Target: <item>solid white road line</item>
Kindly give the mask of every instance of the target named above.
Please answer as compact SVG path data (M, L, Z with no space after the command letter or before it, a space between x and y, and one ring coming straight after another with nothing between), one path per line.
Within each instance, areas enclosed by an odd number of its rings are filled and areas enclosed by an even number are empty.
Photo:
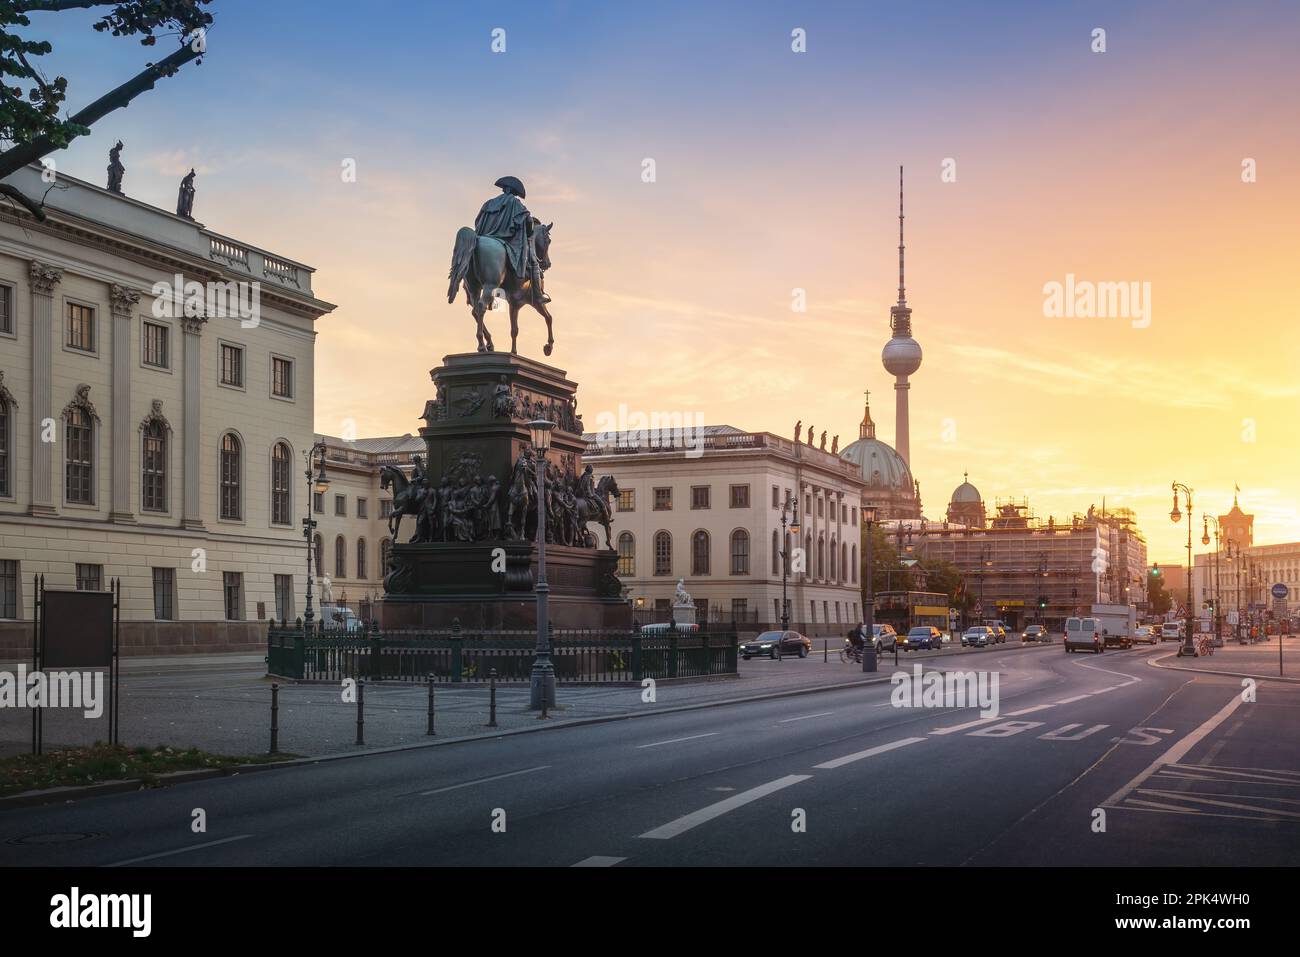
M818 713L800 716L787 719L783 719L777 723L788 723L818 717L831 715L835 712L821 712L823 713Z
M738 794L674 820L638 836L647 839L669 839L768 795L810 778L812 775L788 775Z
M469 781L437 789L421 792L418 796L429 796L444 793L471 786L490 782L547 769L552 766L540 766L532 768L524 769Z
M215 846L222 845L250 838L250 833L181 848L170 851L162 852L121 861L106 865L106 867L119 867L161 858L173 856Z
M1224 707L1200 726L1176 743L1143 771L1109 797L1101 806L1114 806L1163 766L1180 762L1193 747L1213 731L1235 711L1243 702L1242 694L1236 693Z
M1077 702L1091 696L1091 693L1085 693L1070 698L1059 700L1054 704L1061 705Z
M879 754L884 753L912 744L924 741L925 737L913 737L903 739L831 760L814 766L815 769L822 769L826 770L833 769Z
M626 857L616 857L595 855L587 858L570 866L573 867L611 867L627 859Z
M1115 671L1089 664L1083 661L1075 661L1076 666L1125 678L1128 685L1144 680L1134 675L1122 672Z
M654 747L712 736L716 736L720 732L711 732L673 739L637 746L637 749L641 749Z

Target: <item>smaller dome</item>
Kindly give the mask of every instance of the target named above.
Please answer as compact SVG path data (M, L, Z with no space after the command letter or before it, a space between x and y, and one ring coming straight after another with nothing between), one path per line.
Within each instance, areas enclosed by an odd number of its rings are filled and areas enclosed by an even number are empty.
M982 504L982 497L978 489L967 481L965 481L955 489L951 497L951 504L961 504L965 503L976 504Z

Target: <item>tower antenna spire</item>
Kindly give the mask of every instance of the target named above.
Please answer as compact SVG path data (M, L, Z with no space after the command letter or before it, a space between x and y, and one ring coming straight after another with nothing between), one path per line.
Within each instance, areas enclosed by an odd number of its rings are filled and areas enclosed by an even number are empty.
M904 275L904 200L903 177L903 167L900 163L899 224L899 305L906 305Z

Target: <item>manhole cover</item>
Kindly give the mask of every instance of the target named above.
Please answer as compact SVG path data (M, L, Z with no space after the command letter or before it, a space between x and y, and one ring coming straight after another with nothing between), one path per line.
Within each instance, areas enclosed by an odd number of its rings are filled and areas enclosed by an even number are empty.
M7 843L17 845L37 845L70 843L99 837L99 834L92 833L67 832L69 833L39 834L10 839Z

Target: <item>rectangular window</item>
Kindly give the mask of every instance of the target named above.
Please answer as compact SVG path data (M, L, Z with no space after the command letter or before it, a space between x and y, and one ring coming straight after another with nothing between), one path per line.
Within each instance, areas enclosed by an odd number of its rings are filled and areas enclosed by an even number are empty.
M145 321L142 326L142 360L145 365L163 369L169 368L169 330L167 326Z
M221 348L221 384L243 388L243 348L222 343Z
M779 486L772 486L771 493L772 507L775 509L780 507L779 490Z
M293 614L293 580L292 575L276 574L274 578L275 602L276 606L275 617L282 621L287 621Z
M825 505L825 500L819 496L816 503L817 505L817 517L824 517Z
M733 598L731 601L731 614L733 620L743 620L747 613L747 598Z
M750 507L750 487L747 483L743 485L734 485L730 486L730 508L746 508Z
M11 416L10 405L0 398L0 496L8 496L12 494L10 488L10 454Z
M393 504L391 500L383 499L380 504L380 518L386 519L392 516L393 509Z
M243 620L242 573L236 572L223 572L223 581L225 616L226 620L236 621Z
M95 564L78 564L76 566L76 588L80 591L102 591L102 566Z
M851 521L852 526L856 527L858 523L858 510L855 506L850 509Z
M13 308L13 287L6 285L0 285L0 333L14 335Z
M154 616L156 620L174 620L176 616L174 606L175 582L175 571L171 568L152 568L153 582Z
M0 619L16 619L18 615L18 601L19 563L15 560L0 560Z
M323 502L323 493L317 492L313 492L313 511L318 514L323 514L324 509Z
M710 509L710 498L711 486L692 486L691 491L691 509Z
M278 357L272 357L272 394L277 397L292 398L293 394L293 364L291 360Z
M155 423L142 432L142 509L148 511L165 512L167 508L166 499L166 433L161 424Z
M69 348L90 352L94 352L95 336L95 311L92 307L74 303L67 303L67 338L66 343Z
M618 512L631 512L635 511L635 489L629 489L627 490L621 490L618 499Z
M356 518L365 519L368 517L367 512L368 499L364 498L358 498L356 502Z
M335 515L341 517L346 517L346 495L335 495Z
M848 520L848 506L841 503L841 516L840 520L842 524L847 524Z
M654 498L654 510L671 510L672 506L672 487L666 488L656 488L653 490Z

